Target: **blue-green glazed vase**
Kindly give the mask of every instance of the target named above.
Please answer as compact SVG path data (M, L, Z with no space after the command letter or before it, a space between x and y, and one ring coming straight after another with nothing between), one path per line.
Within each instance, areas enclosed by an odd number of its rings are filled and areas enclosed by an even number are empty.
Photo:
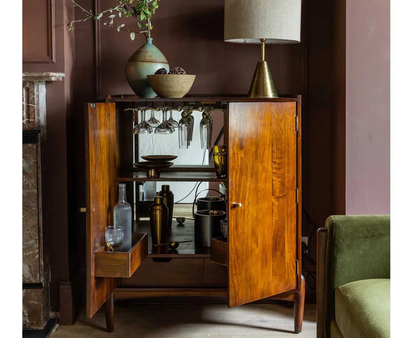
M153 75L159 68L166 68L168 72L170 70L168 62L166 58L162 53L152 42L153 39L149 38L146 43L137 50L129 59L126 65L126 75L129 85L138 97L149 98L157 97L157 95L152 88L147 78L147 75Z

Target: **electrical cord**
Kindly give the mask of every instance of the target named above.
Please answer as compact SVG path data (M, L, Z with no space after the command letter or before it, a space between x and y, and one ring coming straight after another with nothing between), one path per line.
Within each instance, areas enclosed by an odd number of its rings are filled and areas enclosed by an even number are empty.
M304 260L302 260L302 265L303 269L306 273L306 282L309 288L314 290L315 288L316 290L316 273L307 269L304 263ZM308 223L312 224L313 228L311 232L309 233L308 238L308 242L310 243L312 238L315 234L315 232L317 228L317 224L314 222L312 220L305 208L302 208L303 211L307 219ZM315 267L316 265L316 261L314 260L305 253L303 253L303 257L307 258Z
M178 201L174 202L174 204L177 204L186 199L195 189L197 187L197 189L195 193L197 193L199 187L202 182L201 180L200 182L196 182L194 186L191 190L185 197ZM201 166L202 164L203 166L205 159L206 155L206 151L205 150L203 157ZM198 185L198 187L196 186Z
M202 182L197 182L192 189L185 197L180 200L175 202L174 204L177 204L184 200L194 191L198 184L198 188L199 186Z
M302 208L303 211L309 223L313 225L314 226L311 232L308 237L309 241L314 234L315 234L315 230L317 229L317 224L311 220L311 218L305 208Z
M302 261L302 267L303 269L306 273L306 282L309 288L313 290L316 289L316 273L307 269L305 265L303 259ZM305 256L311 260L312 261L308 256L304 255ZM311 281L310 279L312 279L312 283Z

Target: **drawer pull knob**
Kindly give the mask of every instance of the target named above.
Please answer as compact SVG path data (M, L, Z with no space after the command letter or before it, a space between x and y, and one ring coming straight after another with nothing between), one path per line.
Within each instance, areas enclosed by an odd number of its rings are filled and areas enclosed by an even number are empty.
M240 203L232 202L232 208L241 208L242 206L242 204Z

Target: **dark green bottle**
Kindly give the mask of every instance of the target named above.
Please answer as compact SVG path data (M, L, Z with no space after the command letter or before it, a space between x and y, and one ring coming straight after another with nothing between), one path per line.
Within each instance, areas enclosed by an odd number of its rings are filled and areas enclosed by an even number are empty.
M162 185L162 190L158 192L157 196L159 196L163 197L163 202L168 208L168 227L169 231L171 230L173 215L174 198L174 194L170 190L170 186L168 185Z

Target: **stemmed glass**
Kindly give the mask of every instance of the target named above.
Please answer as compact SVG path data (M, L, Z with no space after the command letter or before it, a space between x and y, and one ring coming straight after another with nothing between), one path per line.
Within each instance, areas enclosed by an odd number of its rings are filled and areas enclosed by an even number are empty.
M201 149L206 149L211 147L212 134L213 126L213 119L211 115L210 115L212 108L213 107L203 107L199 109L203 111L202 118L200 124L200 133Z
M168 121L167 122L172 126L175 128L178 128L179 125L177 121L173 119L172 114L172 109L170 109L170 117Z
M151 108L149 108L151 111L151 116L149 120L147 121L150 126L154 128L158 127L160 125L160 121L155 118L155 109Z
M185 106L187 107L179 107L180 110L183 110L182 115L182 117L179 122L178 130L179 144L179 148L183 148L184 149L188 148L192 139L192 138L194 119L192 115L193 107Z
M146 122L145 116L146 110L149 108L145 106L144 107L140 107L136 109L136 113L139 109L140 110L141 116L141 122L135 126L133 130L133 134L149 134L153 132L153 128Z
M162 106L157 109L162 111L163 119L162 123L155 129L155 134L170 134L174 133L174 127L168 122L167 117L167 110L171 109L171 107L167 106Z

